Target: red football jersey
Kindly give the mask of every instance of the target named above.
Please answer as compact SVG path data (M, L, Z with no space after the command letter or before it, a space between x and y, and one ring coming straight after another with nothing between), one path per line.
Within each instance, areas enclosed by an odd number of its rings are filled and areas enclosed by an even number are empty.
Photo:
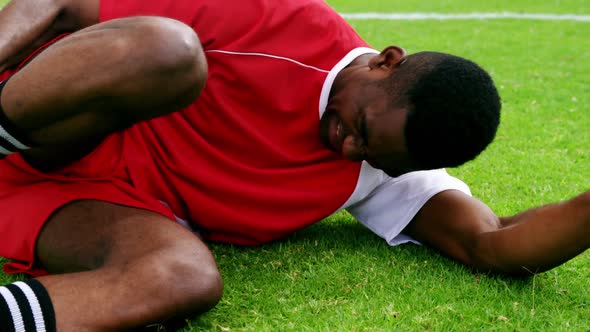
M0 234L11 234L0 242L0 255L12 260L3 267L9 273L23 272L36 276L48 273L35 264L35 244L44 224L56 210L73 201L91 199L153 211L183 223L187 220L207 239L243 244L257 244L276 239L322 219L341 208L345 208L363 224L392 245L414 240L400 233L430 197L444 190L461 190L469 195L469 189L464 183L441 170L413 172L394 179L365 163L349 162L320 143L319 120L325 110L332 84L338 73L361 54L374 53L341 17L320 0L102 0L100 20L141 15L158 15L177 19L191 26L200 37L209 64L209 77L202 95L189 107L171 115L140 123L124 131L111 134L89 155L63 168L46 173L33 169L18 152L0 160ZM0 72L0 80L9 77L16 69Z
M319 136L320 100L326 101L332 81L338 69L333 69L352 49L368 46L339 15L321 0L299 0L295 1L265 0L220 1L215 0L102 0L100 21L139 15L157 15L176 19L190 25L198 35L205 51L209 67L209 77L202 95L189 107L171 115L140 123L124 132L124 150L134 186L151 194L168 205L178 217L188 220L206 239L245 244L257 244L278 238L318 221L336 211L347 201L355 189L361 164L347 161L323 146Z

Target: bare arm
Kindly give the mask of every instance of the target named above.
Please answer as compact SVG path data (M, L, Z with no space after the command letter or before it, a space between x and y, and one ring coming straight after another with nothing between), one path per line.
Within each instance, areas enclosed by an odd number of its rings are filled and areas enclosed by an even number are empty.
M468 265L481 270L499 272L516 275L527 275L547 270L563 263L584 251L590 247L590 191L564 202L551 204L531 209L515 216L499 218L483 203L476 199L457 191L446 191L434 196L422 209L404 232L452 257Z
M32 50L65 31L75 31L90 25L98 23L99 0L11 0L0 12L0 68L0 72L22 60L26 54L29 54Z

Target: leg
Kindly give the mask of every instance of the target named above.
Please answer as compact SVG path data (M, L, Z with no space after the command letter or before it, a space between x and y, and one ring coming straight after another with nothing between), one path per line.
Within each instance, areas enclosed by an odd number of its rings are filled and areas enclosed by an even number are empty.
M42 277L38 279L46 287L54 306L58 331L106 331L125 330L205 311L217 304L222 292L222 283L214 260L210 252L200 239L179 225L155 213L98 201L76 201L59 210L48 222L41 233L37 245L38 261L50 272L59 274Z
M590 247L590 191L568 201L552 204L529 210L512 217L499 218L482 202L457 191L446 191L435 196L426 204L404 232L456 259L466 264L482 270L518 275L529 275L547 270L561 264L583 252Z
M191 103L197 97L204 85L207 73L206 60L197 37L191 28L175 20L153 17L136 17L109 21L79 31L59 41L42 52L9 80L3 90L0 101L6 115L15 125L26 132L30 140L42 147L62 146L78 142L84 147L88 141L95 142L112 132L129 126L137 122L173 112Z

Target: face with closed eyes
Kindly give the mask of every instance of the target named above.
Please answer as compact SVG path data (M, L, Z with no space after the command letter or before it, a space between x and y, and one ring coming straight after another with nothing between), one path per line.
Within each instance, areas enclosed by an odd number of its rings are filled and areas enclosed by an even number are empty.
M391 102L392 98L397 97L387 95L387 90L377 83L391 75L395 75L395 71L405 60L405 51L398 47L388 47L378 55L365 55L358 58L346 68L340 72L334 83L326 110L320 121L320 132L323 143L330 149L341 154L345 158L352 161L360 161L365 160L372 166L383 170L391 176L397 176L416 169L412 164L406 147L404 135L404 127L408 110L401 103Z

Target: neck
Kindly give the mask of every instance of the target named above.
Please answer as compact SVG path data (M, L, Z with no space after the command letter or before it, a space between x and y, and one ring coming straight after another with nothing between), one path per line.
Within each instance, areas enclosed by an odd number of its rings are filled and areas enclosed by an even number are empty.
M362 54L353 60L352 62L339 72L334 81L330 94L330 96L337 92L346 84L347 80L347 73L351 70L357 67L362 66L368 66L370 59L378 54Z
M371 59L379 54L362 54L353 60L346 68L352 67L360 65L368 65L370 60Z

